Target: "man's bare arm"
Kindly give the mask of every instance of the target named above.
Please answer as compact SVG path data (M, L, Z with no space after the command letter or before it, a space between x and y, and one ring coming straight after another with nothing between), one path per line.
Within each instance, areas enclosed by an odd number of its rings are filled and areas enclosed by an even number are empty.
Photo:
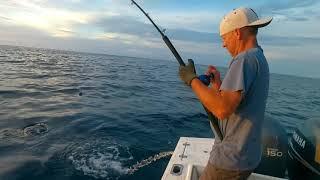
M240 103L242 98L242 94L241 91L218 91L220 90L214 87L210 88L209 88L203 84L200 80L196 79L192 80L191 86L193 90L203 105L220 120L223 120L230 116L231 114L235 112L236 109Z

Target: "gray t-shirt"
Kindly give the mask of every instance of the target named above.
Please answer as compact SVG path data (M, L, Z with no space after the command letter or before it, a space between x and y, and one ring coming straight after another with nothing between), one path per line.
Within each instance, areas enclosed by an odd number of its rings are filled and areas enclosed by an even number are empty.
M220 128L224 137L222 141L216 135L215 143L210 154L209 162L218 168L229 170L252 170L257 167L261 159L262 148L261 147L262 126L263 122L269 86L269 71L268 64L261 48L257 47L241 53L232 59L228 70L223 80L220 90L237 91L241 90L242 92L243 98L236 110L231 116L224 120L219 122Z

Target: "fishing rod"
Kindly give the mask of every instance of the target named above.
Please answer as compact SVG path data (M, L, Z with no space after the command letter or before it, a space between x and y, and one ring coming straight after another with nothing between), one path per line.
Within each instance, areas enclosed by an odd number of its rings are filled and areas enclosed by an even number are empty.
M168 37L164 34L165 30L163 30L161 31L158 27L153 21L147 13L133 0L131 0L133 5L134 3L144 14L151 22L153 25L161 35L164 41L175 57L181 66L185 66L185 64L181 57L175 48L172 44Z
M168 47L171 51L175 57L178 62L181 66L185 66L185 64L180 55L175 48L169 39L164 33L165 33L165 29L161 31L159 28L145 11L133 0L131 0L132 4L136 5L142 12L150 21L157 30L161 35L163 40ZM223 136L221 131L219 127L218 119L203 105L204 108L208 115L208 119L209 119L215 131L221 140L223 139ZM198 77L201 82L208 86L210 84L210 80L214 77L213 74L208 75L201 75Z

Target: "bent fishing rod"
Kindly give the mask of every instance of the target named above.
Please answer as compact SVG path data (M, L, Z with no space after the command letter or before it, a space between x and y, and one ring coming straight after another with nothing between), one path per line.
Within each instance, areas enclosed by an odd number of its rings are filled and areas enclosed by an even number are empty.
M142 12L150 21L157 30L161 35L163 40L168 47L171 51L180 65L181 66L185 66L185 64L180 55L175 48L169 39L164 33L165 33L165 30L162 30L162 32L159 28L145 11L133 0L131 0L132 4L136 5ZM220 139L221 140L223 140L223 136L221 131L219 127L218 119L203 105L204 108L208 115L208 119L209 119L216 133ZM205 75L201 75L199 76L199 80L203 83L208 86L210 83L211 78L213 78L213 74L212 74L209 76Z

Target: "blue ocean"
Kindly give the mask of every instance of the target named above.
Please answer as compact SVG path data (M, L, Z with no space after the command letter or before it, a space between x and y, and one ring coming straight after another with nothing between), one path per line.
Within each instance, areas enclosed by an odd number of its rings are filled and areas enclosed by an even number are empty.
M108 179L131 180L135 179L144 180L160 179L169 160L170 155L157 160L151 160L155 155L173 151L180 136L205 137L213 137L206 114L201 105L189 87L185 86L178 77L178 65L174 60L170 61L108 55L71 52L66 51L7 46L0 46L0 179L17 180L85 180ZM271 74L269 95L266 113L266 120L273 119L280 121L285 128L288 135L295 128L312 118L319 117L320 107L320 79L307 78L275 74ZM153 162L138 165L134 172L129 173L132 166L146 159ZM200 74L206 71L206 65L197 65L197 70ZM223 75L225 68L219 68Z

